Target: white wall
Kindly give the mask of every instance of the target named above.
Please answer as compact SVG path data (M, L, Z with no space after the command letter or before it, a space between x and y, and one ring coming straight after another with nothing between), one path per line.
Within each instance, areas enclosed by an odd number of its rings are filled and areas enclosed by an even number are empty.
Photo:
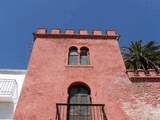
M12 102L0 101L0 120L11 120L12 118L12 116L15 110L21 90L23 83L26 71L24 70L0 70L0 79L15 79L17 83L18 91L18 95L16 99Z

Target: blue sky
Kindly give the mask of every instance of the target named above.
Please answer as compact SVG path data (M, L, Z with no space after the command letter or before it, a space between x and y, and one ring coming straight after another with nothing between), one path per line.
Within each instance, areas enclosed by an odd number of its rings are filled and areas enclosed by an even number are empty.
M0 68L26 68L28 63L29 57L31 50L32 42L33 38L32 33L39 27L45 27L49 29L56 27L60 27L62 29L69 28L73 28L77 30L77 31L81 28L85 28L91 30L96 28L100 29L104 31L109 28L113 28L118 31L121 36L120 41L120 46L128 45L130 41L142 39L145 42L152 40L154 40L160 44L160 1L158 0L1 0L0 3L0 43L1 41L0 48Z

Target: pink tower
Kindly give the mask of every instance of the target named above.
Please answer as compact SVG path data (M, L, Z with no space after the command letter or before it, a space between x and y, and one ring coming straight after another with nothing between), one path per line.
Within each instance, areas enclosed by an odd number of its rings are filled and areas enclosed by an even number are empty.
M130 120L127 115L122 109L121 103L114 90L111 89L116 89L116 86L113 84L117 78L117 76L125 76L125 68L118 43L119 36L116 32L112 30L108 30L105 34L98 30L94 30L91 34L86 30L82 29L77 33L71 29L65 30L64 34L58 29L53 29L49 34L46 29L40 28L34 34L34 43L32 52L29 63L28 69L18 104L14 116L14 120Z

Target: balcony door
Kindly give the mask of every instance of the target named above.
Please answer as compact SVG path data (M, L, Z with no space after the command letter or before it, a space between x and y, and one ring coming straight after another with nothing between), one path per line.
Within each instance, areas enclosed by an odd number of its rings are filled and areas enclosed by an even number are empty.
M91 110L90 103L91 105L90 91L86 86L80 85L74 85L76 86L72 86L69 91L69 98L68 103L69 101L68 117L69 120L91 120Z

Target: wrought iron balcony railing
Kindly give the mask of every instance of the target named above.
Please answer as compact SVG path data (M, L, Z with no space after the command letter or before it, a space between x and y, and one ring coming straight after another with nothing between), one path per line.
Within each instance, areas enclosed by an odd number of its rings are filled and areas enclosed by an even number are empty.
M12 102L13 100L17 98L17 92L18 88L16 80L12 79L0 79L0 101L8 102Z
M57 111L56 116L56 120L107 120L107 117L105 113L104 106L106 105L102 104L69 104L61 103L57 103L56 105Z

